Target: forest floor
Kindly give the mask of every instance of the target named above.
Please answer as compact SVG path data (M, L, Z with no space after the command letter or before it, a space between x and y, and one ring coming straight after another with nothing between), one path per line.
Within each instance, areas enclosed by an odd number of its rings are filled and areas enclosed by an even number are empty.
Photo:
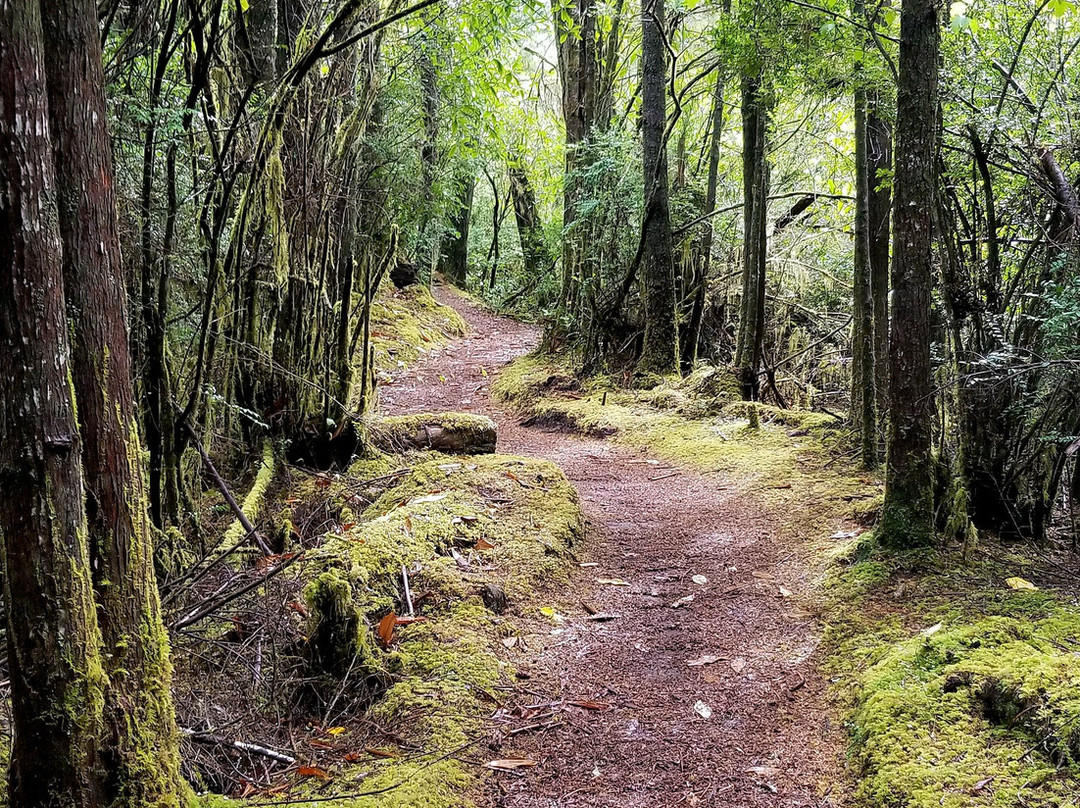
M674 465L632 445L543 427L529 427L493 401L489 388L499 369L537 346L540 329L493 314L445 287L438 287L435 297L458 311L470 326L469 334L432 353L391 384L380 387L380 411L386 415L448 411L487 414L498 423L499 452L555 461L579 490L591 530L570 587L545 593L547 622L538 620L512 649L519 680L491 722L491 746L500 757L535 761L535 766L492 775L476 799L480 804L521 808L603 806L666 808L679 805L826 806L842 803L843 736L818 665L819 626L797 603L808 587L810 550L782 526L783 508L763 509L738 478ZM536 729L511 735L497 718L510 714Z

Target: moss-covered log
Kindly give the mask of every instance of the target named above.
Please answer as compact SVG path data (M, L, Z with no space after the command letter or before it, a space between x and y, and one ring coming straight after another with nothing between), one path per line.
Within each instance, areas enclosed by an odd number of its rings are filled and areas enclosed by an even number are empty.
M395 416L372 421L369 426L369 435L373 445L382 451L399 452L416 449L435 451L452 454L486 454L495 452L497 439L496 425L493 420L485 416L462 413L424 414Z

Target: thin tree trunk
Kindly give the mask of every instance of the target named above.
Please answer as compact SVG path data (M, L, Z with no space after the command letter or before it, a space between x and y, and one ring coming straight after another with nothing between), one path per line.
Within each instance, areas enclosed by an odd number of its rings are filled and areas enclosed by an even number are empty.
M769 176L766 149L766 136L769 113L769 103L758 80L744 75L742 82L744 219L744 263L742 279L742 295L736 357L743 397L748 400L757 399L764 338L765 295L767 247L766 223Z
M705 202L702 213L706 220L704 224L700 243L701 255L700 265L693 289L690 318L682 342L682 368L685 373L691 371L697 360L701 328L706 300L714 234L714 220L712 215L715 210L718 182L720 147L724 121L723 97L725 76L722 69L718 69L714 91L708 159L708 173Z
M934 541L932 436L933 396L930 334L933 235L932 227L936 172L938 63L940 31L939 8L936 0L903 0L897 112L892 293L889 356L890 414L887 437L886 494L879 535L882 542L891 547L926 546Z
M96 808L107 804L97 774L105 679L90 571L81 459L63 286L60 237L53 203L56 197L47 107L43 36L38 2L0 3L0 268L0 378L4 386L0 409L0 534L3 538L4 576L13 732L7 803L15 808L54 806L61 808Z
M871 92L868 98L867 126L868 176L871 188L869 215L869 232L870 280L873 303L875 391L878 428L879 459L884 443L884 428L888 402L889 266L890 259L891 189L888 175L892 167L892 138L890 124L878 114L881 102L881 92Z
M854 91L855 153L855 176L856 194L854 232L851 405L851 421L859 437L862 465L869 469L877 465L877 433L874 364L874 339L872 273L870 251L870 189L868 149L867 98L861 61L856 61L854 72L857 84ZM854 11L855 19L863 19L864 9L861 0L856 1Z
M665 139L667 119L667 55L663 28L665 21L664 0L642 0L642 126L644 179L646 206L642 281L645 307L645 331L642 352L638 365L639 371L665 374L679 371L679 360L674 261L668 190L668 170Z
M454 231L450 236L444 248L441 264L444 276L457 287L464 289L467 284L469 230L475 189L475 176L469 176L463 180L460 186L455 210L451 213L450 224Z
M510 160L509 170L510 188L526 274L530 282L539 277L548 262L548 258L538 204L529 178L521 158L516 156Z
M102 742L106 797L111 806L177 805L183 786L179 771L178 735L173 712L168 638L161 618L146 493L140 468L141 458L127 336L127 313L114 189L111 145L106 126L105 88L98 34L97 8L93 0L43 0L49 104L54 141L65 291L74 324L74 386L83 435L83 464L87 496L88 534L103 643L110 650L104 667L110 681L105 693L106 735Z

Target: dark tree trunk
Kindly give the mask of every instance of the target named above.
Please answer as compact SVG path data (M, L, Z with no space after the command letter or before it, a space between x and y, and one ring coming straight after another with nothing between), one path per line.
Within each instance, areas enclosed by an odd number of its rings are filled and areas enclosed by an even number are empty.
M640 371L665 374L679 371L679 359L676 308L676 288L668 187L668 170L665 139L667 119L667 54L664 38L664 0L642 0L642 125L645 198L643 270L642 276L645 317L644 343L638 366Z
M892 137L890 124L877 114L882 100L879 92L872 92L869 96L867 120L867 141L868 177L871 188L869 214L869 234L870 280L873 303L875 393L878 425L879 456L884 434L884 426L888 403L889 265L890 259L891 191L888 174L892 167Z
M700 247L701 253L700 264L697 270L692 291L690 318L681 341L682 353L682 368L684 372L690 372L697 360L701 328L705 307L714 235L714 222L712 215L715 210L718 182L720 147L724 121L723 97L724 93L724 74L722 68L717 70L712 109L708 157L709 161L706 194L702 215L708 217L703 225Z
M744 227L744 245L741 305L736 357L743 397L748 400L758 399L759 378L763 353L767 246L766 225L768 186L769 181L766 142L769 111L769 103L758 80L744 75L742 81Z
M535 194L524 165L520 157L511 159L509 167L510 188L526 274L530 282L541 275L549 260Z
M13 807L95 808L106 804L97 776L97 745L101 730L104 678L100 636L94 608L81 469L81 442L77 426L65 305L46 94L43 36L38 2L0 3L0 268L0 378L4 387L0 400L0 529L3 538L4 576L13 733L7 802Z
M858 83L854 91L855 153L855 178L856 194L854 232L851 419L860 441L862 466L869 469L877 465L877 434L874 363L874 316L870 246L870 226L871 188L868 149L867 93L865 89L861 62L855 65L855 79ZM863 15L862 2L855 4L855 18L860 19Z
M933 203L936 187L937 102L939 45L939 7L936 0L903 0L897 112L892 290L889 355L890 414L887 437L886 495L879 535L885 545L898 548L929 545L934 541L932 440L933 396L930 344L931 296L932 285Z
M450 224L454 231L449 237L443 249L441 270L446 278L457 287L464 289L467 284L468 256L468 241L475 186L475 177L471 176L461 182L455 210L451 213Z
M109 678L105 704L106 736L102 743L107 802L115 806L176 805L182 785L179 770L178 736L173 714L168 639L161 619L146 494L140 469L141 456L133 395L125 293L116 210L111 145L106 126L105 88L98 34L97 8L93 0L50 0L42 2L51 126L54 139L65 294L74 326L73 378L82 432L89 542L103 643L110 650L104 667Z

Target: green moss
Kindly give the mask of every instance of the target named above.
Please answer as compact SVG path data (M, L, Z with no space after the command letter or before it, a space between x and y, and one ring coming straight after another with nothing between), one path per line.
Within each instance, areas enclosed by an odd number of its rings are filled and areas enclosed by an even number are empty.
M426 352L441 347L451 338L464 335L467 331L467 324L456 311L437 302L426 287L417 284L400 291L384 287L372 305L371 342L374 349L376 371L384 377L390 377L414 363Z
M248 520L253 523L257 520L263 505L266 493L276 473L276 465L272 443L268 438L263 444L261 463L254 482L243 502L241 508ZM246 531L238 519L234 521L225 533L219 546L225 550L229 549L246 540Z

